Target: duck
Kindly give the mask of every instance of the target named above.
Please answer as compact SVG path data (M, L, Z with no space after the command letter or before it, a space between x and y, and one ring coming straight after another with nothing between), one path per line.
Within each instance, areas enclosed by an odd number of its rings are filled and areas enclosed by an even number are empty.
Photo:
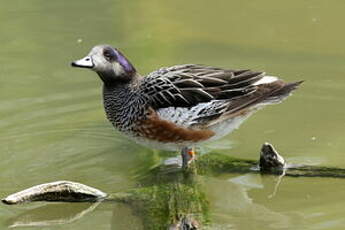
M163 67L144 76L139 74L129 60L124 56L120 50L110 45L96 45L84 58L71 62L72 67L86 68L96 72L103 83L103 101L106 117L119 132L138 143L157 149L162 149L172 151L180 151L182 158L182 167L186 168L196 157L195 147L201 144L217 140L238 129L243 122L255 112L267 105L280 103L292 93L304 81L286 82L275 76L269 76L264 72L247 69L229 69L197 64L182 64L169 67Z

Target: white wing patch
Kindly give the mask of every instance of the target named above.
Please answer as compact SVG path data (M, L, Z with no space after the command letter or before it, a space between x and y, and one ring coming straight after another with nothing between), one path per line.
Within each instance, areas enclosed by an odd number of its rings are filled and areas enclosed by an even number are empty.
M186 127L190 127L198 124L198 121L204 117L210 116L218 114L224 113L229 102L224 100L214 100L214 101L203 103L199 103L199 104L189 108L183 107L171 107L159 109L158 108L157 112L161 119L167 120L181 126Z

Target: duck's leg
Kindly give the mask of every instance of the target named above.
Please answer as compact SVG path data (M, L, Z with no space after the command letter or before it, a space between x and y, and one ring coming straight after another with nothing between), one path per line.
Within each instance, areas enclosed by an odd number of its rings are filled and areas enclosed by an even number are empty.
M188 168L189 164L194 161L196 157L195 154L196 156L194 149L194 147L184 147L184 149L183 147L181 151L182 161L182 166L184 169Z

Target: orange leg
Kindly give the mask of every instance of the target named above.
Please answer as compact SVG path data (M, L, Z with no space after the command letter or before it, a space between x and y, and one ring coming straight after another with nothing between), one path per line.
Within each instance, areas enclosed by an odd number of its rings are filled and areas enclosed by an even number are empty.
M195 152L193 147L184 147L184 149L183 147L181 151L182 159L182 167L184 168L188 168L189 164L195 160L196 156L196 152Z

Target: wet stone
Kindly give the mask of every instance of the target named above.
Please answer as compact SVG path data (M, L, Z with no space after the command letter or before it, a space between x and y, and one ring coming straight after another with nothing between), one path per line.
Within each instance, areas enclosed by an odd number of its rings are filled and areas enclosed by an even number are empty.
M69 181L57 181L49 183L37 185L21 191L10 195L3 199L2 198L2 202L9 205L18 204L26 202L39 201L53 201L76 202L86 202L84 201L93 202L98 201L104 199L107 195L107 194L97 189L80 183Z
M262 146L260 154L260 159L259 161L260 171L266 172L264 171L282 171L286 168L286 163L284 159L276 150L273 146L272 144L265 142Z

